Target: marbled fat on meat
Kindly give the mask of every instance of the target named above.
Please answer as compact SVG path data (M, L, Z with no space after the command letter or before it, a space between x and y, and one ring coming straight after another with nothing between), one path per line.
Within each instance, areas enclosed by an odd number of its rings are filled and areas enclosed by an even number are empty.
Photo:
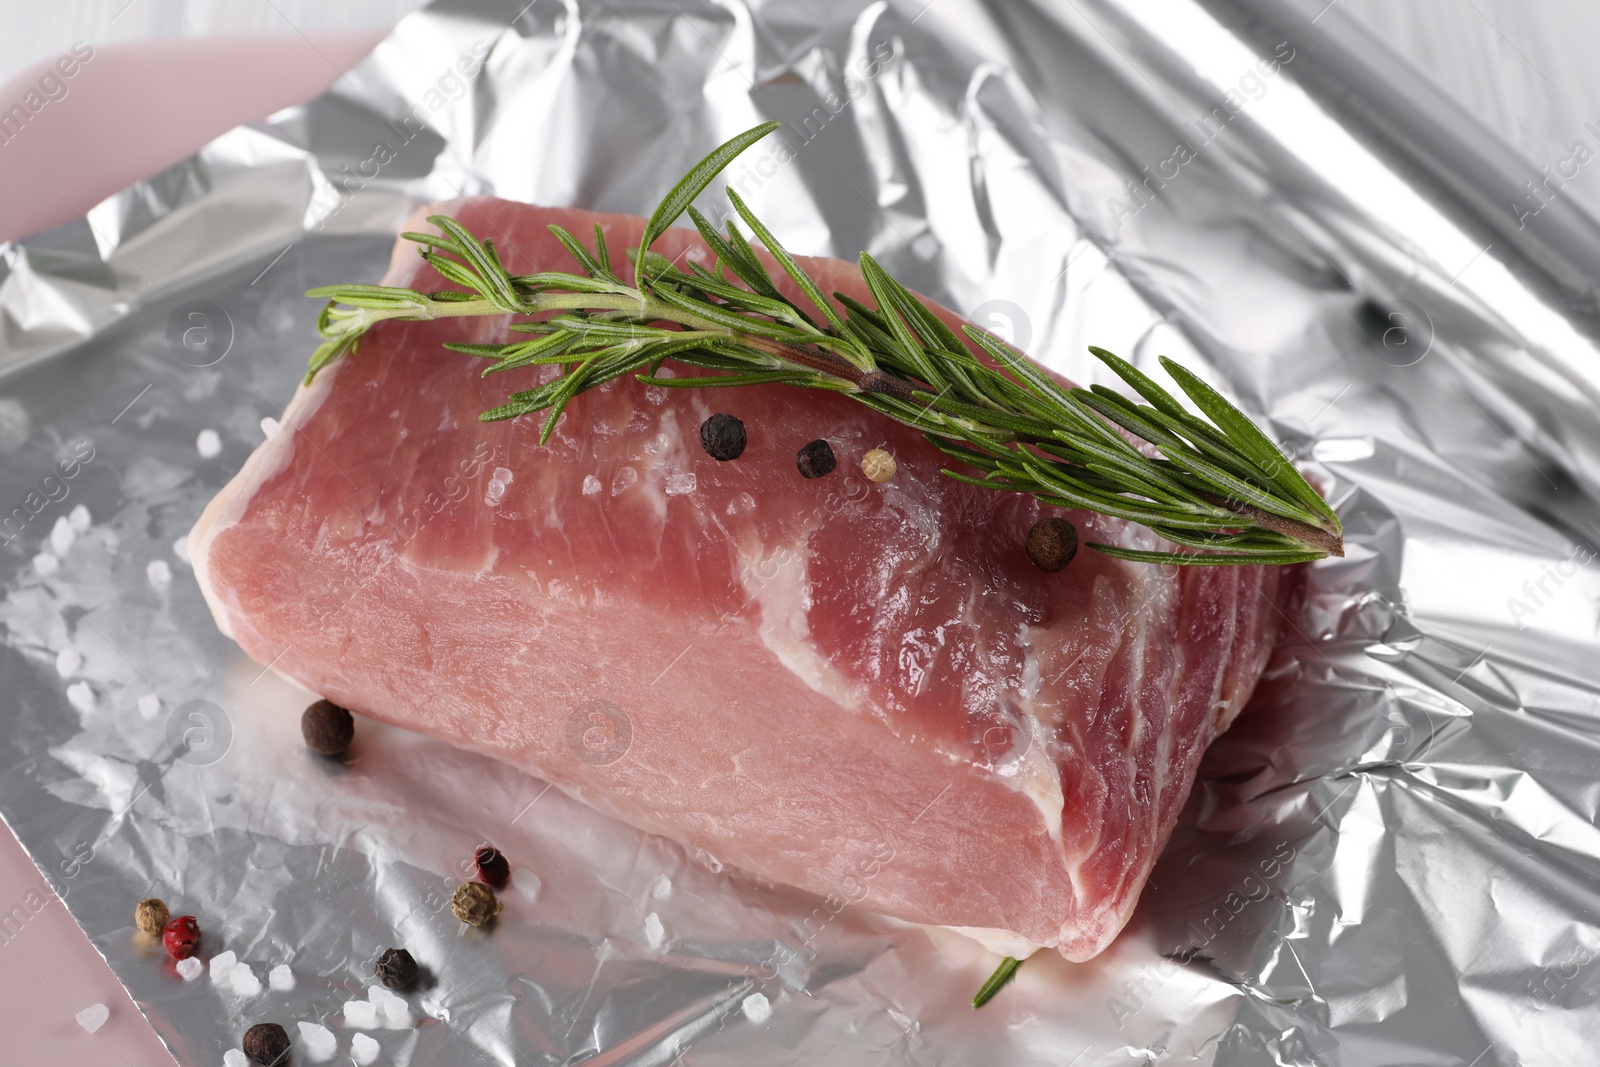
M189 540L197 574L218 622L251 655L311 691L373 718L416 729L518 765L611 815L771 878L912 921L957 927L1014 956L1049 945L1076 961L1097 955L1124 925L1190 787L1202 752L1247 700L1274 642L1286 576L1282 568L1166 568L1115 561L1086 550L1059 575L1034 569L1023 548L1028 527L1043 514L1067 514L1086 539L1154 546L1141 528L959 483L938 473L947 462L916 434L836 394L785 387L666 391L623 378L573 400L547 447L537 446L538 420L480 423L476 415L551 374L553 367L480 377L482 362L440 349L445 340L508 341L506 317L376 326L357 351L298 390L282 425L206 510ZM616 260L638 240L642 219L475 199L449 207L472 231L492 237L512 272L573 268L545 225L557 221L587 239L601 222ZM716 410L743 419L750 443L740 460L718 463L698 447L698 425ZM871 303L855 267L837 260L803 260L823 286ZM805 481L795 468L796 449L823 436L841 459L833 476ZM386 283L446 288L407 246L398 250ZM897 477L880 485L861 476L860 456L877 446L898 457ZM692 231L672 229L655 246L667 256L711 259Z

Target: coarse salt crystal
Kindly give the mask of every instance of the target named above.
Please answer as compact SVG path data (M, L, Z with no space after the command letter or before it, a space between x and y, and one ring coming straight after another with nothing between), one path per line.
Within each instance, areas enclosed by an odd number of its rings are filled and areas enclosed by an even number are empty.
M92 524L92 518L89 510L83 503L73 507L67 517L69 524L75 532L80 533L86 532Z
M220 436L215 430L207 428L200 431L196 439L196 447L199 454L202 458L212 458L220 454L222 446Z
M158 559L148 562L146 569L146 576L149 583L152 587L160 589L170 584L172 576L170 566L163 559Z
M196 979L202 974L204 967L200 959L193 955L177 962L175 971L186 981L192 981Z
M409 1029L415 1024L415 1020L404 997L381 986L369 987L369 998L384 1027L391 1029Z
M536 899L542 884L540 878L533 872L525 868L517 868L511 875L512 884L517 893L526 901L532 902Z
M602 490L602 485L599 479L595 475L591 474L585 476L582 485L582 494L586 496L590 496L598 494Z
M42 552L33 557L32 562L34 569L38 574L46 576L56 573L59 568L59 558L51 552Z
M250 1067L249 1060L241 1050L237 1049L231 1049L224 1052L223 1067Z
M237 962L237 955L231 950L215 955L209 962L209 970L211 979L215 982L220 983L226 981Z
M249 965L241 963L235 966L230 975L230 981L233 991L237 994L244 997L254 997L262 992L262 984Z
M92 687L86 682L80 681L68 686L66 692L67 700L81 712L86 712L92 709L96 703L96 696Z
M268 980L270 988L275 991L289 991L295 989L296 981L292 971L287 964L280 964L269 972Z
M79 670L83 663L83 657L75 648L69 645L58 652L55 663L56 669L60 677L69 678Z
M741 492L732 499L727 506L726 511L730 516L749 512L754 509L755 503L754 498L747 492Z
M772 1015L772 1007L770 1001L763 993L755 992L746 997L741 1005L742 1013L752 1022L758 1024L765 1022Z
M669 435L664 432L660 432L652 437L645 445L645 450L647 454L658 454L664 451L668 447L669 441Z
M352 1000L344 1004L343 1012L345 1027L355 1029L371 1029L377 1027L378 1019L376 1006L369 1001L362 1001Z
M651 895L657 899L668 899L671 895L674 888L670 879L665 873L657 876L652 886Z
M304 1052L309 1062L325 1062L335 1055L337 1048L337 1039L335 1034L326 1027L319 1024L302 1021L298 1023Z
M613 478L611 488L611 496L617 496L624 492L635 484L638 479L638 472L630 465L625 465L616 472Z
M664 480L664 488L666 495L671 496L692 494L697 488L697 475L692 472L674 472L668 474Z
M139 698L137 705L140 714L147 720L153 719L159 712L161 708L161 702L159 697L153 694L148 694Z
M507 468L501 467L497 467L493 472L491 478L491 482L498 482L504 484L509 484L513 479L513 472Z
M192 563L189 547L187 534L175 540L172 545L173 554L181 561L186 564Z
M506 485L502 482L492 480L485 491L484 502L486 507L495 507L504 496Z
M354 1062L362 1067L375 1061L380 1051L380 1046L376 1040L365 1034L357 1034L353 1037L351 1047L351 1055Z
M96 1003L81 1011L76 1014L76 1021L87 1032L92 1034L98 1031L109 1018L109 1010L104 1003Z
M67 554L76 538L77 533L65 516L60 516L56 520L49 535L49 543L52 550L59 558Z
M281 426L277 419L267 416L260 419L260 427L265 438L270 440L276 436L281 431Z
M659 948L663 943L665 936L664 926L660 918L655 912L651 912L644 921L644 930L647 944L651 949Z

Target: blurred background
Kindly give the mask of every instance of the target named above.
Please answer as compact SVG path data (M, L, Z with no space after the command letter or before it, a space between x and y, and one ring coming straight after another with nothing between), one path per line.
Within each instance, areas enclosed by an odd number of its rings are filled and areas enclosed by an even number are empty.
M7 108L21 99L50 62L82 40L113 57L116 73L93 69L73 91L103 109L106 130L169 131L159 163L143 150L130 162L143 169L100 169L102 196L170 164L229 127L316 96L361 58L407 13L424 6L424 0L72 0L45 5L8 0L0 19L0 99ZM1600 34L1600 6L1586 0L1433 0L1232 0L1206 4L1216 15L1309 17L1332 38L1404 78L1414 75L1457 106L1465 120L1481 128L1485 149L1526 165L1531 173L1564 157L1586 122L1600 120L1600 74L1592 55ZM50 226L79 214L52 192L47 200L25 176L32 146L7 143L0 155L0 185L8 194L0 208L0 240L22 235L29 220ZM1600 172L1584 171L1571 183L1570 197L1600 216ZM958 0L937 0L947 18L960 18ZM74 181L73 164L63 159L58 178ZM101 96L105 85L114 82L116 92Z

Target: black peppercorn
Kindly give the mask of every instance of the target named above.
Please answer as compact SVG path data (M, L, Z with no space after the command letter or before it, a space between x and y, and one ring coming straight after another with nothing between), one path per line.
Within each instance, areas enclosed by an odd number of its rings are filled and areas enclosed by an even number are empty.
M353 718L349 711L323 698L304 709L301 723L303 736L307 747L322 755L333 757L342 755L348 747L353 737L354 729Z
M281 1025L274 1023L263 1023L252 1026L243 1037L242 1048L247 1058L258 1065L287 1065L290 1048L289 1036Z
M725 413L716 413L707 418L700 427L700 438L703 449L713 458L720 461L736 460L745 450L747 442L746 432L742 421L733 415Z
M1035 566L1048 572L1058 572L1070 563L1078 549L1078 534L1073 524L1065 519L1051 517L1038 520L1029 530L1026 547L1029 558Z
M474 860L477 872L484 882L495 888L502 888L508 879L510 871L508 859L497 849L487 844L476 850Z
M406 989L415 983L418 975L418 967L413 957L407 950L392 948L385 951L378 959L374 967L375 974L385 987L394 990Z
M808 443L798 451L796 459L799 472L804 478L813 479L825 476L836 468L836 457L828 442L822 438Z

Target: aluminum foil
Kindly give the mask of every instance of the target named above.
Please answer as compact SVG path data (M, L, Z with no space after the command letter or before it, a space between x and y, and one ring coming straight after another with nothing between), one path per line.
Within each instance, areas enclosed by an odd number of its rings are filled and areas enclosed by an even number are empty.
M1585 309L1540 281L1550 235L1530 253L1502 219L1489 242L1467 210L1440 210L1421 176L1323 102L1349 68L1306 18L1282 31L1219 2L878 0L459 0L414 14L325 97L224 135L188 161L97 206L85 220L0 249L0 678L0 811L181 1063L216 1064L252 1022L279 1020L314 1063L296 1022L329 1026L342 1062L365 1033L391 1064L1173 1064L1582 1063L1600 1029L1596 640L1596 353ZM1308 592L1250 710L1208 753L1199 785L1127 931L1101 959L1079 966L1040 955L981 1013L966 1003L995 960L959 937L825 904L607 820L509 767L367 722L347 763L308 756L295 724L306 699L217 634L176 543L281 412L315 340L307 286L379 276L400 220L419 202L471 193L645 213L684 169L722 138L769 117L786 125L728 176L794 251L880 257L898 276L1079 379L1097 379L1083 346L1098 343L1147 364L1168 353L1223 384L1330 488L1349 531L1350 555L1311 567ZM205 958L232 951L250 971L188 981L131 925L134 902L153 893L202 921ZM485 933L455 923L446 898L481 840L498 843L518 869L500 922ZM372 959L404 943L426 969L402 1016L364 1017ZM1397 108L1385 130L1437 117Z

